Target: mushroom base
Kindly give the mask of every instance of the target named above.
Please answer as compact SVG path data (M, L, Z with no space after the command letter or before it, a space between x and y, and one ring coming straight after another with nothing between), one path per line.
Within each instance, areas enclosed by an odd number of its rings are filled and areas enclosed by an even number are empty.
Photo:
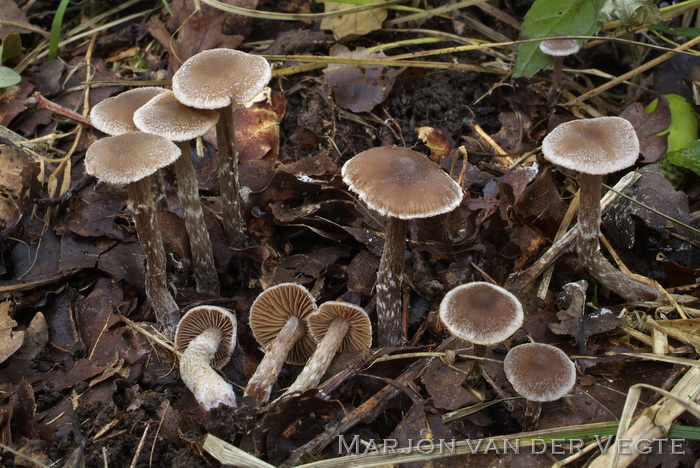
M387 217L385 225L385 241L377 277L376 287L377 303L376 308L377 316L378 344L381 348L401 345L404 341L403 331L401 289L404 261L407 221L393 217Z

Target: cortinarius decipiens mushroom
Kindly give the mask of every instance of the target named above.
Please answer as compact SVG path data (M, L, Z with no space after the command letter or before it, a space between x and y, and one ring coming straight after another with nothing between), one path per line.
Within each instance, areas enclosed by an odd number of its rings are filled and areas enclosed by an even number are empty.
M577 40L560 38L553 36L539 43L539 49L544 53L554 58L553 65L553 70L552 81L547 103L551 106L555 103L560 91L563 74L563 69L564 57L575 54L579 51L580 47Z

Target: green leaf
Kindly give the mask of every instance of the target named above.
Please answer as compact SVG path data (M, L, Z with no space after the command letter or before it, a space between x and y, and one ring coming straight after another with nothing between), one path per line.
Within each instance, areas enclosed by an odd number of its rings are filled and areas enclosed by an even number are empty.
M19 34L15 33L9 33L2 41L2 53L1 60L4 61L8 59L12 59L20 54L22 49L21 40Z
M0 66L0 88L5 88L16 84L21 81L21 76L13 70L7 67Z
M651 27L651 29L667 34L686 37L689 38L694 38L700 35L700 28L671 28L663 24L656 24Z
M671 163L678 166L684 167L693 171L700 176L700 140L696 140L691 146L675 151L667 153L666 156Z
M536 0L524 18L520 36L521 39L545 38L555 35L593 35L600 31L600 26L597 20L599 11L603 0ZM549 68L553 59L540 51L538 42L519 44L517 57L513 77L533 75L543 68Z

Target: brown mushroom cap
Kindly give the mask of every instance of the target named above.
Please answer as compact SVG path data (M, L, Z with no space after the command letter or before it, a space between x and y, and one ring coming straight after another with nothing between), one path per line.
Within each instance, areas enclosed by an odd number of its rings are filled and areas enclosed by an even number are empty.
M294 283L282 283L264 290L251 305L249 323L254 336L259 343L265 348L274 341L280 331L290 316L297 316L301 321L305 321L308 316L317 309L314 298L304 287ZM309 333L305 333L304 337L296 342L287 357L286 362L299 365L304 364L313 353L316 344Z
M552 37L540 42L539 46L540 50L544 53L551 56L566 56L574 54L581 50L577 40Z
M139 180L152 174L159 169L172 163L180 156L181 150L172 142L159 136L150 134L137 132L102 138L91 145L86 152L85 161L86 172L105 182L113 184L127 184Z
M166 91L164 88L156 87L143 87L133 89L122 93L118 95L104 100L94 106L90 113L91 122L95 128L102 132L112 136L130 132L135 132L139 131L133 121L135 111L157 95Z
M141 131L158 135L175 142L188 141L203 135L209 130L216 125L220 114L214 110L192 108L179 102L172 91L167 91L156 96L139 108L133 115L134 124Z
M563 351L551 345L536 343L526 343L512 348L505 357L503 364L506 377L518 394L531 401L542 402L557 400L569 392L574 386L576 379L576 372L574 364Z
M219 369L223 367L230 359L231 354L236 344L236 316L230 311L221 307L206 305L191 308L181 319L178 324L174 340L175 348L179 351L184 351L192 340L198 336L204 331L211 328L220 330L222 337L215 355L211 363L212 368Z
M338 351L343 352L357 351L370 348L372 339L372 330L371 323L367 314L362 308L349 303L334 301L330 301L324 303L313 313L308 316L308 329L316 342L320 342L325 335L328 328L333 321L339 318L348 322L349 327Z
M460 186L436 164L422 154L406 148L394 146L382 146L359 153L345 163L342 169L343 180L368 206L382 214L402 219L429 217L452 211L460 204L463 194Z
M445 295L440 305L439 314L441 320L451 333L461 339L480 345L489 345L501 342L511 336L522 324L524 316L521 303L514 295L503 288L486 282L472 282L455 287Z
M564 123L557 127L544 138L542 146L543 155L546 159L555 164L569 169L592 175L600 175L612 173L626 168L634 164L639 156L639 140L632 124L624 118L618 117L600 117L596 118L576 120Z
M266 59L260 56L245 53L237 50L220 48L202 51L188 59L173 76L172 87L177 99L187 106L203 109L220 109L234 103L244 103L256 96L267 84L271 78L271 68Z

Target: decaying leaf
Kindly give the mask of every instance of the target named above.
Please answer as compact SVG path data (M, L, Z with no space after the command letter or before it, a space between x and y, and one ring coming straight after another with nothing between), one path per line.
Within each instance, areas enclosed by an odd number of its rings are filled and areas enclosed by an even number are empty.
M30 360L35 358L48 343L49 339L49 333L47 324L44 315L39 311L33 318L25 331L24 342L22 346L15 354L17 358Z
M37 166L30 160L12 148L4 145L0 147L0 167L2 167L2 171L0 171L0 232L13 227L22 213L29 189L32 182L32 177L38 170Z
M24 341L24 331L12 331L18 324L9 316L10 306L10 302L5 302L0 303L0 363L4 362L18 350L22 345Z
M376 8L371 10L343 15L329 18L324 18L320 24L320 29L332 31L336 40L351 40L381 28L383 21L386 19L388 12L386 8ZM355 7L356 5L344 3L328 2L324 2L325 10L327 12L339 11Z
M286 99L280 94L273 94L269 102L259 102L246 109L239 109L234 115L234 121L236 132L236 146L239 152L239 159L242 163L264 159L272 165L276 161L279 150L279 125L285 113L286 105Z
M653 112L647 113L641 103L634 103L624 110L620 115L631 123L634 127L640 142L640 152L643 157L643 162L648 163L652 163L656 161L666 153L668 134L660 135L656 135L660 132L666 129L670 125L671 119L671 114L668 101L664 96L660 96L658 104L656 108Z
M450 136L435 128L425 126L414 129L416 132L419 139L425 143L431 151L430 157L433 161L438 162L455 148L455 142Z
M656 24L662 20L659 9L652 0L607 0L600 11L600 18L604 21L608 21L619 20L623 27L633 27L648 23Z
M330 64L324 71L324 82L331 88L336 103L339 107L355 112L369 112L376 105L384 101L391 90L398 74L403 70L378 66L361 66L338 64ZM383 52L368 53L362 46L351 52L345 45L337 44L331 48L330 55L340 57L359 59L368 58L375 59L387 57Z

